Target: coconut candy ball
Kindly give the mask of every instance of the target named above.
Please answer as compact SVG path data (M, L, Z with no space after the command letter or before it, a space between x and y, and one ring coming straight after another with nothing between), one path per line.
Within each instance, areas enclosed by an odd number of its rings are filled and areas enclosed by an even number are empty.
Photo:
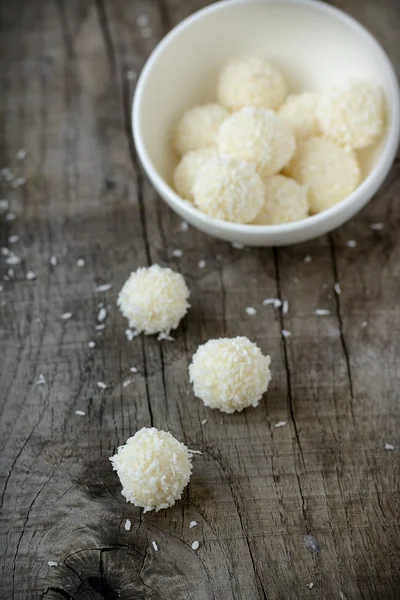
M317 114L321 131L342 146L355 149L365 148L373 144L382 133L384 120L384 103L382 93L380 89L366 82L350 82L343 86L334 88L323 93L317 108Z
M330 139L322 137L314 137L298 143L297 150L291 162L285 170L285 174L293 178L300 184L308 184L308 196L312 214L321 212L343 200L357 187L360 181L360 169L354 152L343 148Z
M297 139L304 139L320 134L316 111L319 99L319 94L308 92L297 94L289 95L277 113L293 131Z
M217 134L222 123L228 116L227 110L222 106L218 104L208 104L197 106L186 111L177 125L175 139L175 148L181 156L191 151L203 148L215 146Z
M190 293L182 275L175 272L169 268L163 268L156 264L148 268L142 267L133 272L125 283L120 292L117 303L122 313L129 321L130 327L135 329L137 333L153 334L162 332L167 334L178 326L180 321L185 315L189 307L188 300Z
M205 213L213 217L227 221L239 223L249 223L256 217L264 202L264 185L253 164L234 158L217 156L208 160L201 169L197 177L193 188L193 192L196 206Z
M307 193L307 186L298 184L295 180L281 175L275 175L265 180L265 200L261 211L253 222L256 225L277 225L297 221L308 217L309 207Z
M270 363L270 356L264 356L258 346L245 337L213 339L204 344L199 346L189 367L190 380L193 385L194 394L208 407L218 409L222 412L229 413L240 411L249 406L257 406L263 394L267 391L271 376L269 367Z
M284 100L286 93L286 84L280 72L267 61L254 56L244 59L234 59L225 66L220 75L217 88L217 93L219 102L232 111L236 111L246 106L251 106L259 108L263 108L276 109Z
M119 447L116 454L110 458L113 468L117 473L122 485L122 494L126 500L141 508L146 512L153 510L157 511L173 506L181 497L183 491L189 482L192 469L191 459L192 455L185 445L177 440L169 433L152 428L143 428L133 436L129 438L125 445Z
M214 148L203 148L198 150L194 150L184 155L175 170L173 178L175 188L178 194L183 198L192 202L194 202L193 189L193 185L200 170L210 158L217 155L217 150Z
M296 144L294 134L282 119L271 110L245 107L225 120L220 129L217 138L218 151L222 155L227 155L242 159L256 164L258 172L264 177L272 175L280 171L290 160L295 150Z

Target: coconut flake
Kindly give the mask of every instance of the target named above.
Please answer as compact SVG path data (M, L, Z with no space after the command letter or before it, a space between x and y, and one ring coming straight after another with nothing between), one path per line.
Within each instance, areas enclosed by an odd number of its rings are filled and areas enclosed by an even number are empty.
M249 316L255 316L257 314L257 310L253 307L247 307L246 306L245 311Z
M56 266L58 264L58 260L56 256L52 255L51 257L50 255L49 262L51 266Z
M98 331L103 331L105 328L105 324L99 324L95 326L95 330Z
M104 390L108 387L107 386L104 382L100 381L97 382L97 387L103 390Z
M164 332L160 332L158 336L157 337L157 341L176 341L174 340L176 339L169 335Z
M124 526L124 527L126 531L130 531L131 529L131 521L128 519L127 518Z
M310 590L311 589L314 587L314 583L313 582L309 582L311 583L306 584L306 588L307 586Z
M285 421L281 421L277 422L274 426L275 428L279 428L284 426L288 423Z
M363 329L364 328L367 327L368 323L367 321L363 321L361 325Z
M130 370L130 372L135 373L139 372L137 371L139 370L135 367L131 367Z
M205 419L201 421L201 425L205 425L207 423L207 419Z
M36 272L32 271L28 271L26 274L26 280L31 281L36 279L37 277L37 276Z
M190 530L191 529L197 526L198 524L199 523L195 521L191 521L189 525Z
M157 544L156 541L153 540L152 543L152 545L155 551L158 552L159 549Z
M199 548L199 544L200 545L198 541L197 540L195 541L191 544L191 548L195 551Z
M21 177L17 178L12 181L11 182L11 187L16 188L20 187L26 184L26 180L24 177Z
M66 312L61 315L61 319L63 320L67 320L71 319L71 318L73 315L74 314L70 312Z
M49 567L53 567L58 566L58 562L54 561L48 561L47 563Z
M370 225L370 229L374 231L380 231L384 229L384 223L371 223Z
M88 347L91 349L95 348L96 344L94 341L89 341L88 343Z
M385 443L385 450L393 450L395 449L393 445L389 443Z
M206 261L203 259L201 259L198 264L198 266L200 269L204 269L206 265Z
M331 311L326 309L316 309L315 312L316 315L319 316L327 316L331 314Z
M112 284L110 283L106 283L108 284L103 284L96 287L95 290L96 293L100 293L109 291L112 287Z
M131 384L133 380L132 379L128 379L123 382L123 387L126 388Z
M107 311L103 306L99 311L98 313L97 320L100 322L104 321L106 319L107 315Z
M85 265L86 264L84 259L83 258L79 258L76 262L76 265L79 267L84 267Z
M172 256L178 258L179 258L183 256L183 251L180 249L175 249L174 251L173 249Z
M285 329L283 329L282 328L281 333L284 338L287 338L291 336L292 335L291 332Z
M282 313L283 315L287 315L289 311L289 304L287 300L284 300L282 304Z
M282 302L280 299L276 298L268 298L264 300L263 301L263 305L266 306L272 305L276 310L282 306Z
M342 292L340 284L337 281L334 285L334 290L337 295L340 295Z
M44 374L39 374L38 378L37 379L34 383L34 385L42 385L46 384L46 381L43 375Z
M86 416L86 413L84 411L80 410L76 410L75 413L76 415L81 416Z
M16 265L20 264L21 260L21 259L12 252L10 251L6 257L5 261L7 265Z

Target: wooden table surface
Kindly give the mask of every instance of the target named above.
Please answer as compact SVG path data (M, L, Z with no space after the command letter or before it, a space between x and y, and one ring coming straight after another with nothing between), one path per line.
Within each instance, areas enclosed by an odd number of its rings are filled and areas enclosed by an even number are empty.
M184 231L178 218L158 197L138 167L131 137L130 106L136 76L154 46L169 28L205 4L204 0L1 0L1 167L11 167L15 177L26 177L26 184L16 187L3 180L1 197L9 199L11 215L1 217L1 245L12 249L22 262L13 266L1 255L1 488L2 599L212 600L396 599L400 597L400 423L399 412L400 248L399 161L376 198L361 214L333 234L302 245L279 249L237 249L191 229ZM147 514L125 502L108 457L138 428L154 425L204 453L194 458L194 474L182 500L169 510ZM212 337L246 335L272 356L273 382L260 407L230 416L206 409L193 396L186 369L198 344ZM126 323L115 307L117 293L130 271L153 262L171 266L183 273L190 287L192 308L172 343L145 337L127 341L124 332ZM354 15L376 35L399 68L400 5L397 0L338 0L334 3ZM262 305L264 298L277 296L290 302L288 315ZM99 302L109 308L104 332L95 331ZM108 293L95 292L95 287L109 282L113 287ZM315 308L330 309L331 316L316 317ZM136 18L146 14L149 25L139 28ZM259 309L256 317L246 315L248 305ZM24 161L15 157L20 148L28 151ZM371 230L371 223L385 223L382 231ZM282 328L292 331L291 338L281 338ZM25 279L30 269L38 274L35 280ZM190 548L195 539L201 543L197 553ZM181 258L172 257L176 248L184 250ZM340 283L341 295L334 294L334 283ZM132 521L132 530L125 530L126 518Z

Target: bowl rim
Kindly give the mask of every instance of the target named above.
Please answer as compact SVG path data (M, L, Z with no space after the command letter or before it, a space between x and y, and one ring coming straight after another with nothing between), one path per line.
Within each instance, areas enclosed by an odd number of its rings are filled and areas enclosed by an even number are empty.
M171 202L205 225L214 224L226 233L283 234L305 231L337 217L353 205L359 210L374 196L388 175L396 156L400 138L400 90L397 76L392 63L386 52L376 38L357 20L340 9L318 0L278 0L282 4L305 6L310 6L342 21L355 30L358 36L378 54L385 65L389 81L389 95L393 102L390 125L382 152L375 166L358 187L342 201L319 213L294 222L277 225L255 225L229 222L205 214L188 201L179 196L158 172L149 156L142 138L140 112L145 85L154 65L170 42L184 30L189 27L196 21L216 12L222 11L237 5L245 4L250 0L222 0L197 11L176 25L156 46L148 58L139 77L132 103L132 115L131 122L133 138L139 158L148 176L161 195L165 195L170 198ZM265 4L277 0L251 0L252 2Z

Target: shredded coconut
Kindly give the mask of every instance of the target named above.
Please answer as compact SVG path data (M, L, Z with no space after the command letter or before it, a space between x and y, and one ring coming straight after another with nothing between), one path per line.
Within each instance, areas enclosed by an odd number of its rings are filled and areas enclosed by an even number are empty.
M370 229L374 231L380 231L384 229L384 224L382 223L371 223L370 225Z
M97 382L97 387L103 390L107 388L107 386L104 382L100 381Z
M180 249L176 249L172 251L172 256L176 258L179 258L183 256L183 251Z
M281 333L284 338L287 338L291 336L292 335L291 332L285 329L283 329L282 328Z
M190 305L188 303L189 292L184 279L181 275L168 268L163 268L158 265L153 265L149 268L141 268L132 273L124 285L118 297L118 305L123 315L129 320L130 328L134 328L137 333L153 334L162 332L168 334L173 329L177 328L180 321L185 315Z
M279 428L284 426L288 423L285 421L280 421L276 423L274 427L277 428Z
M263 305L268 306L272 305L276 310L282 306L282 302L280 299L276 298L268 298L263 300Z
M85 265L86 264L84 259L83 258L79 258L76 262L76 265L79 267L84 267Z
M9 265L16 265L20 264L21 260L18 256L13 253L10 250L5 259L6 264Z
M205 425L207 423L207 419L205 419L201 421L201 425Z
M287 300L284 300L282 304L282 313L283 315L287 315L289 311L289 304Z
M199 548L199 544L200 545L198 541L194 541L191 545L191 548L195 551Z
M231 413L242 410L250 406L257 406L263 394L267 391L271 376L269 367L271 360L269 356L264 356L258 346L245 337L213 339L204 344L199 346L189 367L190 380L193 385L194 393L207 406L218 409L222 412Z
M314 587L314 583L313 582L309 582L311 583L306 584L306 588L307 586L310 590L311 589Z
M38 378L37 379L34 383L34 385L42 385L46 384L46 381L43 375L44 374L39 374Z
M337 281L334 285L334 290L337 295L340 295L342 292L340 284Z
M385 443L385 450L393 450L395 449L393 445L389 443Z
M98 331L103 331L105 328L105 324L99 324L95 326L95 330Z
M128 379L123 382L123 387L126 388L132 383L132 379Z
M58 264L58 260L56 256L52 255L51 257L50 255L49 262L51 266L56 266Z
M159 549L157 544L156 541L153 540L152 543L152 545L155 551L158 552Z
M202 260L199 260L198 266L200 269L204 269L206 266L206 261L204 259L200 259Z
M91 349L95 348L96 344L94 341L89 341L88 343L88 347Z
M257 314L257 310L253 307L246 307L245 312L250 316L255 316Z
M175 341L175 337L174 339L171 335L164 333L166 332L160 332L157 337L157 341Z
M107 315L107 311L103 306L99 311L98 313L97 320L100 322L104 321L106 319Z
M68 320L72 318L73 314L74 313L68 312L61 314L61 319L64 320Z
M128 341L132 341L136 336L137 338L138 332L129 328L125 330L125 334Z
M130 372L135 373L139 372L137 371L139 370L135 367L131 367L130 370Z
M122 495L136 506L144 508L144 512L153 510L157 511L174 505L181 496L191 476L192 466L188 449L169 433L152 428L143 428L132 437L128 439L125 445L118 448L117 454L110 458L114 469L116 470L122 485Z
M47 563L49 567L53 567L58 566L58 562L54 561L48 561Z
M35 280L37 277L37 276L36 272L32 271L28 271L26 274L26 279L29 281Z
M96 287L95 290L96 293L100 293L109 291L112 287L112 284L108 283L107 284L103 284Z
M130 519L126 519L126 521L124 527L126 531L130 531L131 529L131 523Z
M318 307L315 311L315 314L318 316L327 316L331 314L331 311L326 309L318 309Z
M75 413L76 415L81 416L86 416L86 413L84 411L80 410L76 410Z

